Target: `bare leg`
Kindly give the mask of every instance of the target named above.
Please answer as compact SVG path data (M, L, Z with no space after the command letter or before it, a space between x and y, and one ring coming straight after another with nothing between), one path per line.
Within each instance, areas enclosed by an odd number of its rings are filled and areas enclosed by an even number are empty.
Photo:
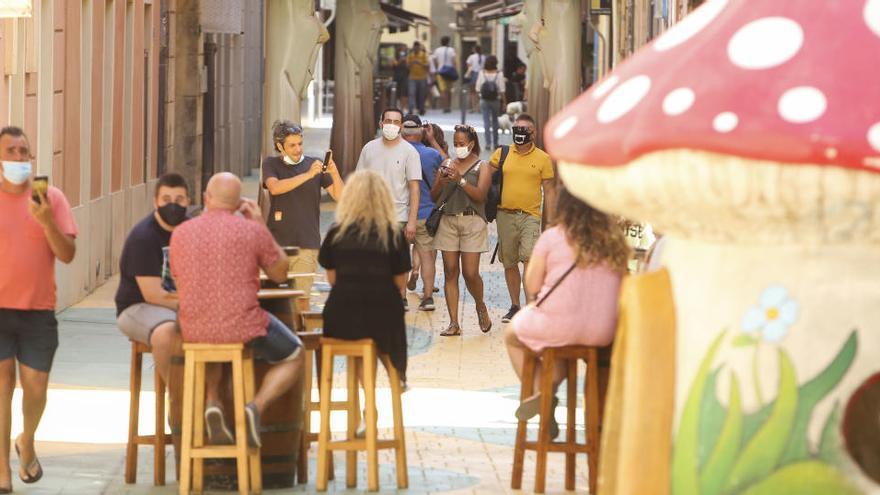
M32 475L37 473L26 473L25 468L30 465L36 457L34 442L35 433L46 405L49 374L29 367L19 362L19 372L22 389L23 431L16 441L21 452L21 459L20 474L27 475Z
M418 249L417 250L414 245L410 249L411 251L412 269L409 275L408 280L408 286L414 285L417 280L419 275L421 262Z
M170 383L170 374L171 358L174 353L181 351L182 342L175 322L166 322L155 328L150 337L150 344L155 364L160 375L166 384Z
M261 415L264 412L266 407L289 390L302 375L302 371L304 359L304 354L300 353L295 359L276 364L265 374L262 384L253 401Z
M484 305L483 296L483 282L479 272L479 264L481 253L462 253L461 258L462 270L467 288L470 293L473 297L478 308Z
M512 305L520 306L520 289L522 285L522 278L519 269L519 263L509 268L504 268L505 279Z
M436 250L419 250L418 259L419 257L421 268L421 275L423 282L423 298L433 297L434 280L436 269L435 263L436 261Z
M459 252L454 252L442 251L442 255L444 267L444 276L445 280L444 291L448 312L451 324L459 326L458 316L459 294L459 275L460 271L459 260Z
M504 332L506 346L510 360L516 374L520 380L522 380L523 370L527 351L524 345L520 342L515 333L513 325L509 325Z
M206 404L216 404L218 405L222 403L220 396L221 383L223 376L223 365L220 363L207 363L205 370Z
M9 463L11 428L11 403L16 381L15 358L10 358L0 362L0 487L11 487L11 471Z

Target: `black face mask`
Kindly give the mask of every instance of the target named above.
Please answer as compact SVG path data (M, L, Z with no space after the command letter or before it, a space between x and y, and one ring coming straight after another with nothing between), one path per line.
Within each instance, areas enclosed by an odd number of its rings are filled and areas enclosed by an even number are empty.
M167 224L173 227L182 223L186 218L186 207L174 203L169 203L157 209L161 219Z
M531 133L524 127L515 126L512 130L513 138L513 142L518 145L524 145L530 143L532 139Z

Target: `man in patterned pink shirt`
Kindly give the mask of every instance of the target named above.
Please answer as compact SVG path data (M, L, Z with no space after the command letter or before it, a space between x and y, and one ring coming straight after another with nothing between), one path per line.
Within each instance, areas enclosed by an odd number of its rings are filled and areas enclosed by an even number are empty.
M271 280L281 284L287 280L288 258L264 224L258 206L251 200L241 198L241 181L232 173L218 173L209 180L204 197L206 212L174 229L170 244L170 267L179 292L179 322L184 342L213 343L246 343L254 349L256 358L273 363L253 401L245 406L250 443L259 447L259 417L268 405L286 392L298 378L302 368L301 341L280 321L260 308L257 296L259 285L259 268L263 269ZM224 422L219 395L221 366L208 366L206 377L206 408L205 415L209 438L212 443L232 443L232 435Z

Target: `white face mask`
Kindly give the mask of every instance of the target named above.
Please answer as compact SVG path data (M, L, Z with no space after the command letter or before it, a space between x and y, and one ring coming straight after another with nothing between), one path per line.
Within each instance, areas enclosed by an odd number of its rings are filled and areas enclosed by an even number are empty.
M26 162L2 161L4 180L14 185L20 185L25 183L30 177L32 173L32 166L30 162Z
M305 156L304 154L300 155L299 161L295 161L286 154L284 154L283 157L283 161L288 164L291 165L297 165L303 162Z
M385 139L390 141L395 140L399 135L401 127L393 124L383 124L382 129L382 134Z
M463 159L467 158L470 154L470 149L469 145L464 147L454 147L454 152L457 158L462 159Z

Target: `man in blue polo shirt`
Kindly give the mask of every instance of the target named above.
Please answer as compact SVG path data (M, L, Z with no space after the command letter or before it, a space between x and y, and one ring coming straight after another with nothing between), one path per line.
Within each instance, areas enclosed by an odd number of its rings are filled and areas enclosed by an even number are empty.
M430 190L437 172L442 163L442 157L438 151L422 144L422 123L418 115L410 114L403 117L402 126L402 137L416 149L420 158L422 173L420 184L419 206L418 211L414 253L413 254L413 271L408 282L409 290L415 290L418 276L420 270L423 282L423 294L419 307L420 311L433 311L435 307L433 298L436 252L433 246L433 238L429 235L425 226L426 220L435 206L431 198Z

